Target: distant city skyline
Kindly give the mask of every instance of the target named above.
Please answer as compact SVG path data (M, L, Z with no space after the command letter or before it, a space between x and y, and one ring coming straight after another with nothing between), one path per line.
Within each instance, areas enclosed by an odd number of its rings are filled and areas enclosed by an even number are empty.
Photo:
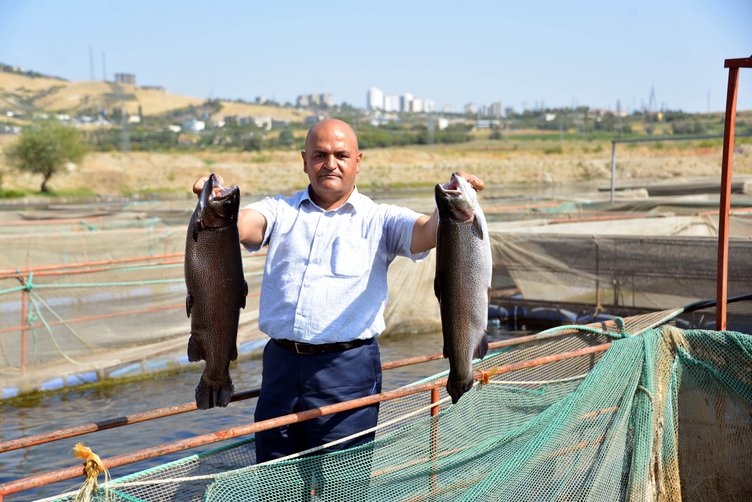
M390 96L408 94L432 102L435 109L461 111L467 103L485 107L497 102L515 110L585 106L589 108L634 111L654 103L656 108L692 112L724 111L728 73L723 60L752 56L751 0L651 0L507 2L476 0L459 4L445 0L404 2L382 0L378 3L331 0L324 9L278 2L244 2L227 0L217 5L199 2L90 0L63 2L55 0L0 0L0 62L76 81L110 78L116 73L134 73L142 86L160 85L172 93L203 98L253 101L259 95L280 103L295 103L297 96L329 94L334 102L364 106L364 93L374 85ZM738 109L752 109L752 72L741 71Z

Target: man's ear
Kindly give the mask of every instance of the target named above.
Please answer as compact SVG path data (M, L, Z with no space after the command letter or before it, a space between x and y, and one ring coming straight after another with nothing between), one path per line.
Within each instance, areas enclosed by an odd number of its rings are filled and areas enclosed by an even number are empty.
M360 167L363 156L363 152L358 152L357 158L356 173L356 174L360 172Z

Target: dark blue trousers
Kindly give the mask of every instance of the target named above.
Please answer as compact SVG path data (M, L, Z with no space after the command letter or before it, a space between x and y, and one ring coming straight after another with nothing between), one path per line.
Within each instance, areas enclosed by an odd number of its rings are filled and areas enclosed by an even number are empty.
M261 390L255 413L256 422L382 392L382 380L379 344L374 340L364 345L343 351L317 355L299 354L282 347L270 340L264 348ZM307 421L256 433L255 437L257 464L328 443L375 426L378 418L378 404L367 407L320 417ZM368 442L374 438L373 433L327 448L324 452L339 450Z

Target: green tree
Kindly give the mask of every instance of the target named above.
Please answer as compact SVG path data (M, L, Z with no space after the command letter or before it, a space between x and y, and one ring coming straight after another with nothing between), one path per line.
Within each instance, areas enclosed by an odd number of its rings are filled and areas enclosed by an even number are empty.
M40 188L40 192L48 192L48 182L53 175L58 172L69 162L76 163L80 162L88 151L88 146L82 134L76 129L56 121L45 121L33 124L24 130L17 141L5 152L9 164L20 170L36 174L41 174L43 178Z

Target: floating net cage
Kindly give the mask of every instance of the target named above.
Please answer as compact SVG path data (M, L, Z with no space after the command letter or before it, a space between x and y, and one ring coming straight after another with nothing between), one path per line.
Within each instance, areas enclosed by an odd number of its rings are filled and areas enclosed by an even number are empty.
M143 365L159 354L176 354L175 364L183 364L190 325L185 306L186 290L183 263L187 225L192 209L187 201L183 209L175 208L169 217L150 217L151 212L131 214L120 209L109 214L97 216L89 210L88 217L71 218L71 210L47 211L45 219L8 222L8 232L0 235L0 381L19 382L21 386L38 384L58 365L86 380L117 376L124 366L131 363ZM432 288L434 266L433 257L418 265L399 257L390 270L390 283L394 284L386 316L391 331L437 330L439 323L438 306ZM240 346L265 338L258 328L258 298L265 257L263 253L252 254L242 251L244 274L249 287L246 307L241 312L238 340ZM59 212L60 218L49 217Z
M344 451L256 464L252 437L100 485L95 500L139 501L144 500L371 500L386 501L425 500L437 501L478 500L747 500L752 490L752 453L748 447L752 438L752 372L752 337L743 333L680 329L669 324L652 328L677 313L669 311L625 319L599 327L550 330L498 350L475 364L489 377L451 406L447 402L442 389L439 414L431 417L425 392L381 403L380 428L373 443ZM412 385L419 385L446 377L443 373ZM73 500L70 495L55 500Z
M192 200L170 207L143 208L145 212L119 210L72 217L72 209L45 212L45 219L8 222L0 239L0 375L18 380L22 373L32 378L35 371L62 362L79 373L98 373L97 378L112 376L102 369L114 361L141 362L160 353L184 354L189 325L185 310L185 285L183 275L183 253ZM610 223L597 229L590 224L548 225L546 232L518 229L497 222L491 226L495 289L515 291L524 299L551 302L574 302L591 306L615 305L661 310L715 296L717 245L715 236L685 236L680 229L710 227L701 219L653 218ZM441 320L433 291L434 253L418 265L399 257L389 269L390 296L385 313L388 332L437 331ZM250 291L246 308L241 313L239 343L263 338L257 327L258 297L265 256L243 252L244 272ZM745 293L752 282L752 262L748 260L752 239L739 237L730 240L728 296ZM681 235L649 236L649 220L657 233L672 228ZM632 227L643 229L647 236L616 235L615 227L627 234ZM745 228L745 218L736 218L735 228ZM583 228L604 233L583 236ZM707 327L714 328L712 316L706 316Z

